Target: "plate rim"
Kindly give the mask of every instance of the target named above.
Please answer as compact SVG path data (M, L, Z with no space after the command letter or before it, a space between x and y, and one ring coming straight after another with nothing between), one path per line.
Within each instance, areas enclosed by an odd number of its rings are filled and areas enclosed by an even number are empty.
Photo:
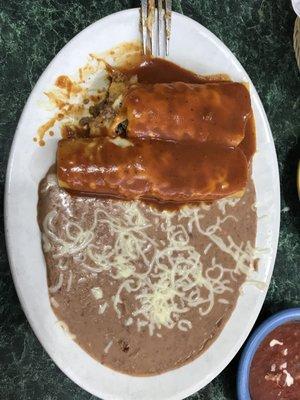
M17 137L22 133L19 131L26 113L29 102L36 88L56 59L65 49L69 45L85 32L101 22L106 22L121 14L126 14L130 18L134 17L139 11L139 7L120 11L106 16L87 26L67 42L53 58L39 77L30 94L27 99L16 127L10 150L6 173L4 196L4 215L5 239L9 264L15 288L22 308L33 332L48 355L61 371L80 387L97 397L104 396L105 400L112 399L116 400L116 397L107 393L95 393L89 389L85 383L83 383L81 377L73 376L71 370L59 365L61 362L51 355L51 351L38 332L33 319L29 316L29 312L26 308L21 286L18 278L16 274L16 267L13 260L14 246L11 240L9 229L9 205L11 181L11 177L16 146ZM249 81L252 85L252 91L254 91L263 120L266 125L271 140L270 141L276 162L276 166L274 178L276 185L277 200L275 205L277 222L274 236L275 240L275 244L270 265L270 275L267 284L268 288L273 274L278 246L280 223L280 190L279 167L277 155L271 128L262 103L254 85L249 77ZM192 386L173 395L161 397L162 399L175 400L181 399L194 393L204 387L221 373L237 354L241 347L241 346L224 362L220 363L218 368L216 368L212 378L210 377L204 385L197 382ZM237 58L225 44L212 32L201 24L191 18L176 12L172 12L178 16L186 20L188 24L193 24L211 37L221 48L225 48L234 58L242 72L248 75ZM262 300L251 327L247 335L243 341L245 343L259 315L261 309L264 303L267 292L267 289L261 298Z

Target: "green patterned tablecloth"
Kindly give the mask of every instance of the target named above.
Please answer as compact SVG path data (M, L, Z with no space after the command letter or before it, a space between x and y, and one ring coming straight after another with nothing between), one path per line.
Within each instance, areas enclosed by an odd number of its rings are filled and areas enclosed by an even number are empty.
M297 160L300 154L300 78L294 57L292 40L295 15L288 0L173 0L174 9L198 21L218 36L233 52L245 67L260 95L271 125L278 155L282 190L282 204L280 240L274 274L263 309L259 318L258 323L274 312L285 308L300 305L300 205L297 198L295 181ZM0 151L0 181L2 195L4 190L6 166L13 135L24 104L37 79L54 56L74 35L93 22L111 13L139 5L139 1L113 0L1 0L0 5ZM3 220L3 207L1 208L0 293L0 398L4 400L86 400L95 398L78 387L59 370L45 352L34 335L21 308L13 285L6 253ZM210 384L189 399L218 400L236 399L235 389L238 357Z

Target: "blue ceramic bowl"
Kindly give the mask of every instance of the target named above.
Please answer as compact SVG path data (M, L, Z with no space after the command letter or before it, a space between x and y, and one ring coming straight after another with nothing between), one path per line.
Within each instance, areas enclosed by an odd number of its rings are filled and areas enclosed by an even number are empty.
M251 400L249 388L249 375L251 363L256 351L260 344L269 333L279 326L285 323L293 321L300 321L300 308L292 308L280 312L276 314L269 318L258 327L250 337L242 353L242 354L238 370L237 381L237 391L239 400Z

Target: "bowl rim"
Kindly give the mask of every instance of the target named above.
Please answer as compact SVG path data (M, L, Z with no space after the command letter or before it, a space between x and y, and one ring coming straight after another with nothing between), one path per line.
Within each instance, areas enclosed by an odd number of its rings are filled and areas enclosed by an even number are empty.
M266 336L276 328L288 322L295 321L300 321L300 307L294 307L276 313L267 319L255 329L248 340L246 345L242 352L238 368L237 377L237 394L238 400L251 400L249 388L249 379L250 367L254 356L259 346Z

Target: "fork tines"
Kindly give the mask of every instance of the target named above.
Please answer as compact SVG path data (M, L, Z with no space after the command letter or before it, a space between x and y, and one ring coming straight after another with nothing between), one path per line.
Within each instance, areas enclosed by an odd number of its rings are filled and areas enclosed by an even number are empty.
M152 55L163 56L168 56L169 52L169 47L171 28L172 0L141 0L141 25L142 33L143 51L145 55L151 53Z

